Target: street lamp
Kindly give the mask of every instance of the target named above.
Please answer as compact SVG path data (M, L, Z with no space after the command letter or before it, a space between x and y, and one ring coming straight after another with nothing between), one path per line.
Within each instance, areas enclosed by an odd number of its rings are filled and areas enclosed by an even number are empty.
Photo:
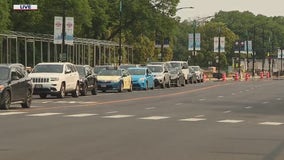
M119 57L118 55L119 59L119 66L121 65L122 57L122 0L120 0L120 4L119 17L119 51L118 49Z

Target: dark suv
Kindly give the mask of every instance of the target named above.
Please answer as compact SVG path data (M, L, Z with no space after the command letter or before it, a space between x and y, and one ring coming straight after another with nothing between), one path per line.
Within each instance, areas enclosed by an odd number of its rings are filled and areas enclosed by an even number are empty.
M86 92L91 91L92 95L96 95L97 93L97 76L94 74L93 69L91 66L87 65L76 65L76 67L79 73L80 81L80 92L82 96L88 95L86 94L88 93Z
M30 108L32 100L32 91L33 91L32 87L32 83L30 78L28 78L27 73L24 66L21 64L0 64L0 109L9 109L11 104L16 103L20 103L23 109L24 108Z

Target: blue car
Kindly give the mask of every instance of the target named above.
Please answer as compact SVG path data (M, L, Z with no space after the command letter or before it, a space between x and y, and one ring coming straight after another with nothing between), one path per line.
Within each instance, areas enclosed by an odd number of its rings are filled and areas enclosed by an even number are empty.
M150 89L154 89L154 77L152 73L148 68L136 67L135 68L131 67L133 68L128 68L128 70L132 78L132 82L134 90L135 89L141 89L146 90L150 88Z

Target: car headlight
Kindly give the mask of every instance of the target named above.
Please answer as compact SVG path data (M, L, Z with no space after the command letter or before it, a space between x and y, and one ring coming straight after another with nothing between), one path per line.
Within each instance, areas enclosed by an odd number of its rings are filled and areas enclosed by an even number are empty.
M143 77L138 79L140 80L138 81L144 81L146 79Z
M59 77L52 77L51 76L50 81L59 81Z
M0 85L0 91L2 92L4 89L5 88L4 85Z

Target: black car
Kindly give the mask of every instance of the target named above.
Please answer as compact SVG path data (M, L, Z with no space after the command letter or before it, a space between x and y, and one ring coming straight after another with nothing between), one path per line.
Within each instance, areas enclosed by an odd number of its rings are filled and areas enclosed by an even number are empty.
M27 76L27 73L24 66L21 64L0 64L0 109L9 109L11 104L17 103L21 103L22 108L30 108L32 100L32 91L33 91L31 79Z
M86 92L91 91L92 95L96 95L97 93L97 77L93 71L93 68L91 66L87 65L76 65L77 69L79 73L80 79L80 92L82 96L88 95L86 94L88 93Z

